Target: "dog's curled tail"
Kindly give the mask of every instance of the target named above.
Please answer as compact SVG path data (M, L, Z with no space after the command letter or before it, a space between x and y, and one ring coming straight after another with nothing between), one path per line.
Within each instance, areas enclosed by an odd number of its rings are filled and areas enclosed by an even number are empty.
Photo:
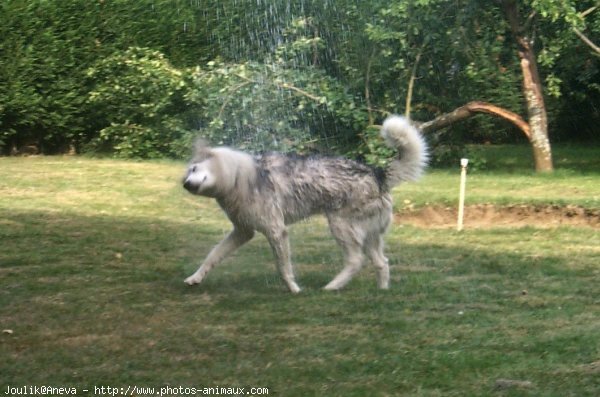
M387 177L387 184L389 188L395 186L404 181L415 181L421 176L427 164L428 158L428 151L426 143L424 139L416 127L411 124L406 118L395 115L387 117L384 122L381 131L381 135L386 140L387 145L398 150L398 157L393 160L388 166L386 171Z

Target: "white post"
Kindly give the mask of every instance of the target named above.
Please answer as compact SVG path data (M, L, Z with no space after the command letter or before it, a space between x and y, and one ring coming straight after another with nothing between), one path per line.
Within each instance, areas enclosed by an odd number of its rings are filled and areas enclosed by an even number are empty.
M460 188L459 201L458 215L457 226L457 231L462 231L463 229L464 210L464 206L466 183L466 177L467 171L468 159L464 158L460 160L461 170Z

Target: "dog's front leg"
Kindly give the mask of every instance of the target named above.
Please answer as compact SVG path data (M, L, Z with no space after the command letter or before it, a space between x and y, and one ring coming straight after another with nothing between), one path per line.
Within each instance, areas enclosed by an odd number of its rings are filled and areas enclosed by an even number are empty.
M283 279L292 293L297 293L301 291L295 280L290 255L289 239L287 231L285 227L281 229L267 233L266 236L272 248L278 268Z
M244 230L236 227L233 231L229 233L225 239L224 239L212 249L198 270L184 281L187 285L192 285L200 283L211 269L220 263L223 259L245 243L249 241L254 235L253 231Z

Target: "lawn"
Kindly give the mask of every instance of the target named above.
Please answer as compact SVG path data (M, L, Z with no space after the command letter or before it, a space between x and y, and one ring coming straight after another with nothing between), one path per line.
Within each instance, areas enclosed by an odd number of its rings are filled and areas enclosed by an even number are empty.
M0 159L0 394L26 386L74 387L80 395L98 395L102 386L127 395L158 395L160 388L244 387L244 396L252 391L284 396L322 395L327 396L597 396L600 389L600 238L598 227L535 224L517 227L486 225L456 233L452 227L431 228L403 222L400 215L386 239L391 266L391 290L377 291L374 270L367 266L342 292L332 293L320 290L341 267L341 255L327 231L326 222L320 217L291 227L292 252L302 293L292 297L277 274L267 242L259 236L218 268L200 286L188 287L182 283L208 251L230 229L226 218L211 200L189 196L178 184L185 164L177 162L142 162L74 157L32 157ZM596 214L600 206L600 172L598 150L565 148L556 150L558 170L555 175L534 176L521 158L512 163L509 156L518 150L485 148L479 158L487 157L487 166L469 174L467 204L579 206ZM459 170L431 170L422 181L395 189L396 208L456 205ZM156 387L151 394L133 387Z

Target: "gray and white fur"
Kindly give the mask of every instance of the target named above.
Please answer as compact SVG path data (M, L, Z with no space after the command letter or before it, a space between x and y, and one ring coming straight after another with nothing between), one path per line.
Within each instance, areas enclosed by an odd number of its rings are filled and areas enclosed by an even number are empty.
M280 274L291 292L297 293L301 290L296 282L291 260L287 226L315 214L326 214L331 232L343 251L344 267L330 283L325 286L325 290L337 290L345 286L361 268L366 256L377 269L378 288L389 288L389 265L383 251L384 246L383 237L392 219L392 198L389 191L400 182L418 180L426 165L428 157L426 143L416 128L401 116L389 116L383 124L381 132L388 146L398 149L398 156L384 169L377 169L349 159L337 157L288 155L277 153L271 153L255 156L226 147L209 147L203 140L197 143L194 156L183 179L183 187L193 194L215 198L233 224L233 230L213 248L197 271L184 281L190 285L201 283L210 270L220 263L223 259L252 238L257 231L265 235L273 251Z

